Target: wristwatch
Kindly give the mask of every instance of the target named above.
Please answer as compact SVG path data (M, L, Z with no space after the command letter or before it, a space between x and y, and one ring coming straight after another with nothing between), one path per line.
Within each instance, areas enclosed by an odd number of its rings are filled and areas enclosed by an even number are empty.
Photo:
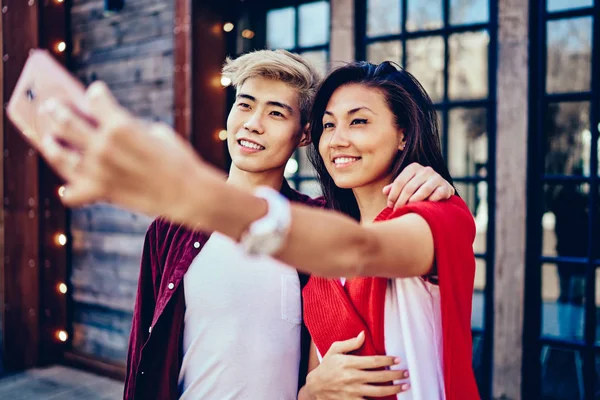
M268 211L266 215L252 223L247 230L242 236L241 243L246 252L253 255L274 255L283 245L287 237L291 223L291 210L289 200L275 190L269 187L261 186L255 190L254 195L266 200L268 204Z

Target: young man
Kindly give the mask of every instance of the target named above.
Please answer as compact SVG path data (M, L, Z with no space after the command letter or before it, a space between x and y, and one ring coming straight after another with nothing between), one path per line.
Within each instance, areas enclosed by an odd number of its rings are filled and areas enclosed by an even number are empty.
M146 235L128 355L124 399L225 399L295 399L299 388L303 385L307 368L309 337L302 321L301 291L308 278L274 259L249 257L239 245L223 235L199 232L157 218L150 227ZM279 50L253 52L226 63L222 74L230 77L238 93L227 122L227 142L232 161L227 183L250 190L262 185L276 188L290 200L320 207L324 206L323 201L311 199L292 190L283 177L285 165L297 147L309 144L307 120L319 78L313 67L298 55ZM391 205L426 199L439 200L448 198L454 193L451 185L429 169L413 164L388 188ZM171 188L168 182L160 182L165 207L170 207L189 190L198 190L191 181L186 188ZM66 134L79 124L62 111L56 131ZM45 152L51 164L71 181L58 159ZM163 168L178 168L183 171L182 165L167 165Z

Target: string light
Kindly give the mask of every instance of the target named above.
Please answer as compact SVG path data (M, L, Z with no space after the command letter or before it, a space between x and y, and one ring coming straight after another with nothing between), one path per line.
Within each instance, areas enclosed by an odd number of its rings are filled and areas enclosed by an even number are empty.
M68 289L66 284L64 283L60 283L58 286L58 291L62 294L66 294Z
M285 177L290 177L294 175L298 170L299 166L297 160L296 160L292 158L287 162L284 172Z
M227 138L227 131L225 130L221 130L218 135L218 136L221 141L225 141Z
M246 38L247 39L252 39L255 35L255 34L252 30L248 29L245 29L242 33L242 37Z
M230 22L228 22L223 25L223 30L226 32L231 32L233 30L234 26L234 24Z
M58 196L62 198L64 195L66 189L65 186L60 186L58 189Z
M62 41L58 43L56 47L57 51L61 53L65 51L66 49L66 43L63 41Z
M60 3L59 4L64 2L64 0L55 0L56 3Z
M67 332L63 330L59 330L56 334L57 337L60 341L65 342L67 341L68 337L68 336Z
M56 241L60 246L64 246L67 242L67 236L61 233L56 235Z
M232 82L230 78L223 76L222 76L220 81L222 86L225 87L230 86Z

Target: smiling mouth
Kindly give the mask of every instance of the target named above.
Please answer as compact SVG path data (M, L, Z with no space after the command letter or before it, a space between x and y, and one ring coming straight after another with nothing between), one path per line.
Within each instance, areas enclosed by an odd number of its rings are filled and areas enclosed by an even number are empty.
M336 167L342 167L350 165L361 159L360 157L336 157L338 158L334 158L333 162Z
M242 140L238 140L238 143L241 147L254 150L265 150L265 147L249 141L241 139Z

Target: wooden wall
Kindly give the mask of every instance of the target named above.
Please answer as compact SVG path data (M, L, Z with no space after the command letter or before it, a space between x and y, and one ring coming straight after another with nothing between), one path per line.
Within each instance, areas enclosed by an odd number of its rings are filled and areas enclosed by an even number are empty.
M114 14L104 14L104 0L72 0L71 23L73 45L72 70L86 85L95 80L103 80L109 85L121 103L141 117L173 124L174 92L173 74L174 68L174 24L175 12L174 1L152 0L126 0L124 10ZM71 226L72 240L73 350L77 353L120 364L125 362L144 234L151 220L107 205L98 205L72 211Z
M5 235L4 240L4 255L0 265L2 273L2 296L4 300L3 319L3 348L4 368L15 371L36 364L39 356L39 304L39 213L38 178L39 158L13 126L3 117L3 215ZM4 100L9 97L27 57L30 49L38 46L38 9L36 1L4 0L2 4L2 88ZM19 329L6 329L9 327L19 327Z

